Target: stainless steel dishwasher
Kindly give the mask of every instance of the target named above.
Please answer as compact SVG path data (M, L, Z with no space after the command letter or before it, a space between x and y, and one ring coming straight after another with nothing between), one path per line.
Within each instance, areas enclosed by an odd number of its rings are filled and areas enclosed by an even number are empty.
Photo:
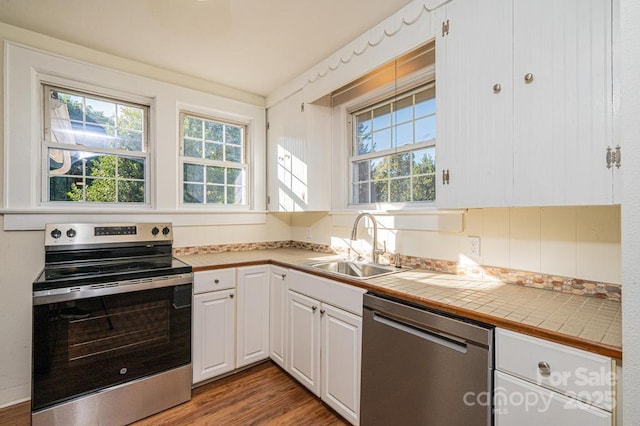
M376 425L471 426L492 425L493 327L413 305L380 295L369 293L364 294L361 392L361 424L365 426Z

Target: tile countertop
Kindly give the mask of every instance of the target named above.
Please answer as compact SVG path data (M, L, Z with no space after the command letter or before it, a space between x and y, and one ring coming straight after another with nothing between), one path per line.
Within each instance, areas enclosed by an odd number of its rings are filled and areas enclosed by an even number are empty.
M269 263L310 273L444 311L504 328L622 360L621 306L619 302L519 286L498 281L479 280L457 275L439 273L431 271L416 269L364 280L322 272L303 265L310 262L336 259L340 256L290 248L184 255L178 257L193 266L194 272L206 270Z

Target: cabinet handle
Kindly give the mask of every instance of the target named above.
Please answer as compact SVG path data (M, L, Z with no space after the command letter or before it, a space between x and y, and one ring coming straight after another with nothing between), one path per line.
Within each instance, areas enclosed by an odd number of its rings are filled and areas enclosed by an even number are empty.
M286 274L281 274L281 278L284 280L286 278Z
M606 150L606 166L609 170L612 166L613 162L613 154L612 149L611 147L607 147Z
M614 158L616 168L620 168L621 164L621 148L618 144L615 149L615 153Z
M312 310L315 314L316 309L317 311L317 306L312 306Z
M543 377L547 377L550 376L551 372L551 368L549 364L548 363L544 361L540 361L538 364L538 369L540 373Z
M215 279L214 282L215 284L219 284L219 279Z
M234 294L230 294L229 297L231 299L235 298L234 297Z
M323 309L321 309L320 312L321 315L324 315L325 314L325 310Z
M530 84L534 79L534 77L532 73L528 73L524 75L524 80L526 84Z
M501 89L501 84L497 83L493 85L493 93L498 94L496 93L500 93Z

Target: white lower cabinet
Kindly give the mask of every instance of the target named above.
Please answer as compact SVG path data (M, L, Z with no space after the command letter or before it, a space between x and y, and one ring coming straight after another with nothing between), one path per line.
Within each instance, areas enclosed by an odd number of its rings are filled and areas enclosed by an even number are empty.
M270 336L270 356L273 361L286 370L287 367L287 308L286 304L287 300L287 276L288 270L277 266L271 266L269 282L270 290L269 304L270 316L269 320Z
M611 426L613 422L615 372L612 359L607 357L502 329L496 329L496 366L494 386L494 409L496 426L560 425Z
M239 368L269 358L269 333L270 269L268 265L237 268L237 328L236 367Z
M362 327L361 311L363 290L329 280L290 270L287 276L288 282L287 315L288 333L288 354L287 371L353 425L359 423L360 383Z
M235 350L235 310L234 289L228 289L194 295L193 302L193 337L192 341L193 361L193 384L197 383L231 371L235 368L234 356Z

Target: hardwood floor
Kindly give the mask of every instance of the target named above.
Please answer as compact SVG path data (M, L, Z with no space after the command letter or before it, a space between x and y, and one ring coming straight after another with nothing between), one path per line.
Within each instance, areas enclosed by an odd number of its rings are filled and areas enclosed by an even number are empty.
M240 373L194 389L191 401L132 424L136 426L181 425L298 425L302 424L318 426L333 425L347 425L349 424L328 408L316 397L291 378L273 363L269 361L253 367Z

